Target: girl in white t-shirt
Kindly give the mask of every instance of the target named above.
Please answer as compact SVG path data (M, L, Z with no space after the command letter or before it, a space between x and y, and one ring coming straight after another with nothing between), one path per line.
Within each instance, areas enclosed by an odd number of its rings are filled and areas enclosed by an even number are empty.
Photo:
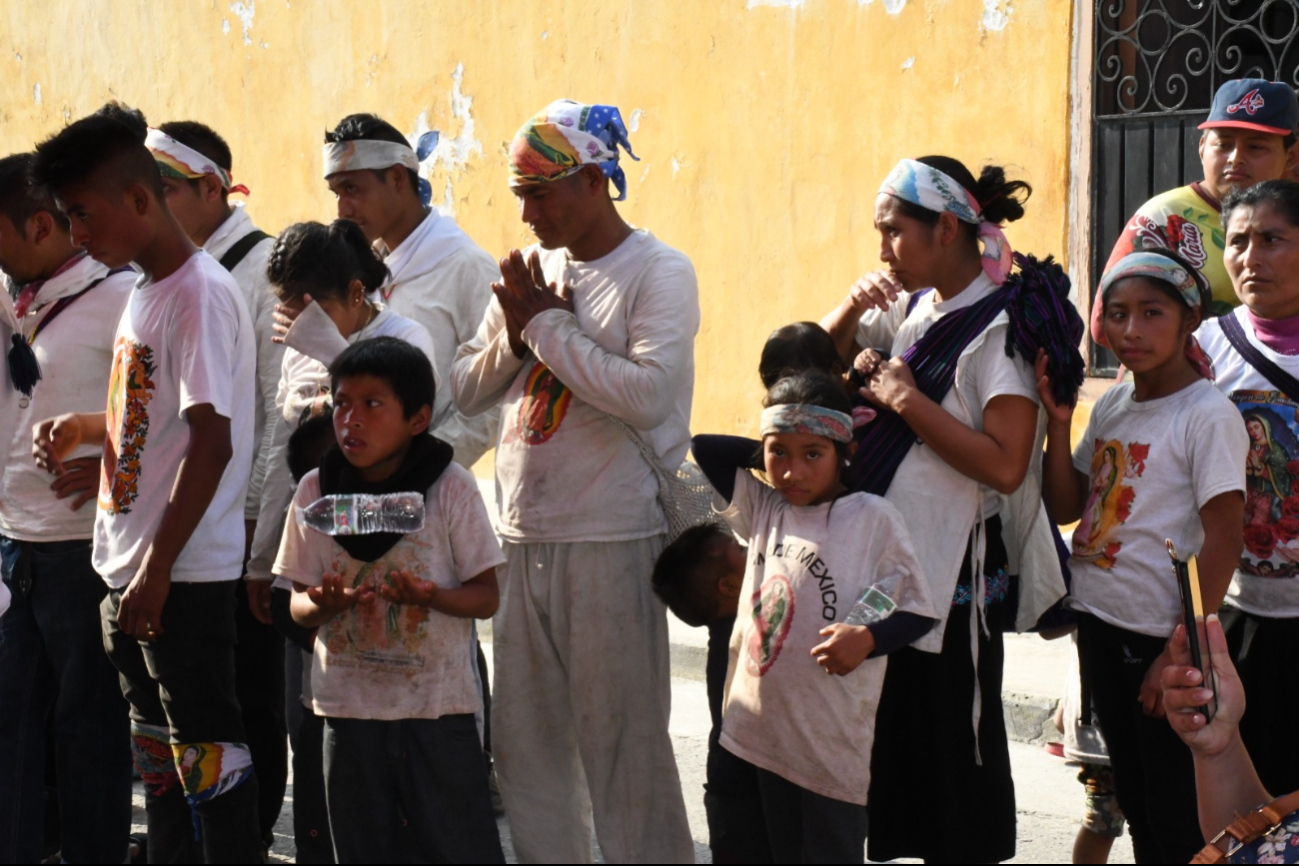
M1067 605L1079 613L1078 648L1082 683L1109 749L1119 805L1130 822L1136 862L1187 862L1201 847L1192 758L1163 717L1159 676L1169 661L1164 644L1180 620L1181 602L1164 540L1171 539L1182 558L1197 553L1205 612L1218 610L1241 552L1247 435L1239 413L1198 369L1199 350L1191 336L1208 308L1209 288L1197 270L1170 252L1149 250L1126 255L1104 276L1096 296L1103 305L1104 340L1132 375L1132 381L1115 385L1096 402L1080 444L1071 452L1072 406L1060 405L1053 395L1044 361L1038 361L1039 392L1048 417L1044 495L1051 517L1060 524L1080 521L1073 534L1072 589Z
M695 436L694 456L728 506L722 515L736 527L747 527L749 546L740 607L731 640L721 739L722 747L755 766L774 862L863 862L874 719L886 667L882 654L912 642L933 627L934 613L910 537L897 510L880 496L848 492L839 479L853 434L849 402L839 381L827 374L811 371L779 380L768 393L762 418L761 456L754 455L751 440L719 436ZM896 606L891 616L865 627L845 622L872 586L885 590ZM770 485L751 476L750 468L764 468Z

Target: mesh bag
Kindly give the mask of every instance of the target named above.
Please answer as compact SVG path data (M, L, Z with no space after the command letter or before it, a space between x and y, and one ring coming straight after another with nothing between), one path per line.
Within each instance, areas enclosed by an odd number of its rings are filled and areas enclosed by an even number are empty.
M656 454L635 429L619 418L609 415L610 419L623 431L638 449L658 480L659 490L658 498L668 525L666 540L669 544L691 527L704 524L721 522L712 507L713 489L702 472L693 462L685 461L673 471L664 467Z

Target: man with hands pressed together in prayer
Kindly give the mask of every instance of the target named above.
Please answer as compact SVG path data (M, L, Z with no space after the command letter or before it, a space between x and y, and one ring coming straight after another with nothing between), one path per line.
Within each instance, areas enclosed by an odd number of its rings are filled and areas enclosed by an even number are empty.
M501 278L478 334L459 351L451 376L457 406L467 415L502 406L495 464L506 562L494 631L495 689L493 737L501 790L520 862L591 862L591 821L608 862L690 862L694 856L667 724L670 693L666 616L649 580L666 528L656 477L640 447L674 469L685 456L693 385L693 340L699 321L696 277L687 257L621 219L608 186L626 191L617 148L631 151L617 108L560 100L526 122L511 145L511 188L539 245L500 260Z
M244 549L243 507L253 450L254 352L251 321L235 282L217 262L194 246L166 206L159 168L144 144L146 125L140 113L112 104L38 145L32 175L70 219L72 241L110 268L134 263L142 271L117 328L106 413L64 414L36 426L33 449L39 464L59 472L62 459L81 442L105 442L94 534L93 565L111 588L101 607L104 643L131 708L131 744L145 788L151 861L262 862L256 810L258 792L234 689L234 582L240 578Z

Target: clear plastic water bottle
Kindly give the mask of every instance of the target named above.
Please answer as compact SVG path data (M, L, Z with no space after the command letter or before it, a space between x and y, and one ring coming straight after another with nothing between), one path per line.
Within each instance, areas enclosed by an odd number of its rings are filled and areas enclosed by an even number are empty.
M297 509L298 523L327 535L357 535L387 532L406 534L420 531L425 525L425 497L415 491L388 494L341 494L322 497L309 505Z
M868 626L889 617L896 608L895 597L899 580L896 575L891 575L878 583L867 588L851 608L845 620L846 624L856 626Z

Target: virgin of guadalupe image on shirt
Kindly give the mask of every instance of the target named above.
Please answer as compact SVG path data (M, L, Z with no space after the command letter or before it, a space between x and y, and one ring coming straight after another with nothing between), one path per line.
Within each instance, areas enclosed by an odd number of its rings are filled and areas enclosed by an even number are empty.
M1143 476L1150 445L1141 443L1124 444L1116 440L1103 441L1097 440L1092 460L1091 487L1081 519L1073 534L1073 554L1078 559L1108 570L1115 566L1123 543L1111 540L1115 530L1126 523L1137 493L1134 487L1123 482Z
M1246 464L1246 490L1244 548L1240 564L1242 573L1262 577L1287 578L1299 575L1299 470L1299 405L1276 392L1238 391L1230 395L1241 412L1250 441Z

